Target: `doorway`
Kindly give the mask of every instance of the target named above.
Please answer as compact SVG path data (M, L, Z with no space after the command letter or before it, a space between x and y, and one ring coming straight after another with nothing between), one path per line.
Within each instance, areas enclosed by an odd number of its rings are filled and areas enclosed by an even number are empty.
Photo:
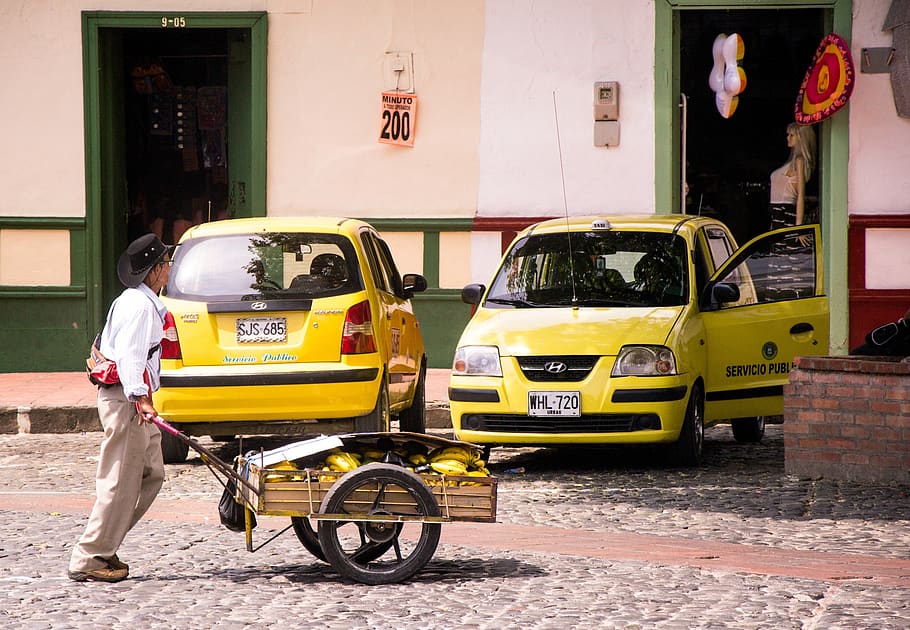
M816 9L777 10L695 10L680 12L680 88L685 97L684 122L686 129L685 155L688 192L685 202L686 213L716 216L727 224L741 244L770 228L768 211L770 173L788 160L786 126L794 120L794 103L805 73L824 34L824 11ZM746 89L740 94L737 107L729 118L723 118L715 105L715 94L707 83L713 64L712 46L717 35L738 33L744 42L745 54L740 64L746 75ZM819 174L816 170L806 184L806 216L817 220L819 204Z
M229 33L226 29L202 29L194 31L135 29L124 34L123 43L125 175L127 208L127 242L152 231L167 244L175 244L189 227L208 221L228 218L229 208L235 216L238 204L228 202L228 147L231 143L227 121L230 104L227 92Z
M111 301L122 289L115 272L117 259L131 239L150 231L159 234L165 243L174 244L189 226L218 218L265 215L266 133L267 17L264 12L159 14L153 13L88 12L82 13L86 127L86 268L89 322L101 322Z

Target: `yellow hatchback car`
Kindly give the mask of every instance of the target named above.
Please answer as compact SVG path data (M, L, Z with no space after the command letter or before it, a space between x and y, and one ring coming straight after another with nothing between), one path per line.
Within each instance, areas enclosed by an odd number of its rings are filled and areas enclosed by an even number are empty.
M705 426L729 420L737 441L761 441L766 417L783 414L783 391L794 357L828 352L829 316L823 282L818 224L782 229L759 236L740 249L726 226L713 218L679 215L654 216L579 217L546 221L523 230L510 245L489 287L477 284L463 288L462 299L476 308L456 347L448 394L456 438L484 445L665 444L677 463L696 466L701 461Z
M183 235L176 250L169 281L161 296L169 312L162 349L161 388L153 397L160 414L189 435L232 436L238 434L305 434L389 431L391 417L396 414L403 431L424 432L426 360L424 342L409 298L426 288L426 280L419 274L400 275L387 244L369 224L351 218L240 218L195 226ZM163 451L167 462L183 461L187 446L164 434Z

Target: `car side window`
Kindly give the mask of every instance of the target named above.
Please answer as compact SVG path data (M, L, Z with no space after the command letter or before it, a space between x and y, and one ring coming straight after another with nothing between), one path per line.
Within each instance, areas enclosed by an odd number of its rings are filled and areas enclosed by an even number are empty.
M708 263L705 251L699 239L695 248L694 265L695 269L696 295L701 296L710 277L711 273Z
M728 236L722 229L709 227L704 230L704 235L713 263L713 269L719 268L732 254L734 250Z
M361 233L361 242L366 253L367 261L374 284L378 289L389 292L389 283L382 267L373 236L370 232L365 231Z
M739 291L739 300L723 304L722 308L783 301L810 297L818 295L816 262L815 237L813 230L807 229L766 238L752 244L747 251L736 255L741 260L722 275L716 281L735 285Z
M381 266L392 288L392 292L398 297L403 298L404 294L402 279L400 274L395 264L387 243L382 238L377 238L376 242Z

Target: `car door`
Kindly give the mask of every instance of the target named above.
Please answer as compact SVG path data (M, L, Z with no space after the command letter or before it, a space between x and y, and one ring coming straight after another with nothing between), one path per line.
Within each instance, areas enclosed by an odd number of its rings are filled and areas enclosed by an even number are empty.
M366 231L362 235L362 240L368 255L377 290L377 301L380 314L378 319L375 323L376 333L381 339L381 350L387 362L390 402L393 406L404 398L407 388L411 382L407 376L409 372L406 359L403 354L402 341L406 336L407 320L406 314L402 312L402 301L398 295L402 292L401 279L391 259L387 245L374 233Z
M421 333L410 302L406 297L402 278L388 245L383 239L377 238L376 243L381 265L391 284L391 292L388 297L391 316L389 323L391 344L389 365L390 377L390 394L393 403L410 399L410 392L415 382L420 362Z
M829 341L829 306L824 290L819 225L808 225L778 230L757 237L735 252L710 279L701 297L701 307L706 337L707 350L705 415L707 420L773 415L783 413L783 390L795 356L826 354Z

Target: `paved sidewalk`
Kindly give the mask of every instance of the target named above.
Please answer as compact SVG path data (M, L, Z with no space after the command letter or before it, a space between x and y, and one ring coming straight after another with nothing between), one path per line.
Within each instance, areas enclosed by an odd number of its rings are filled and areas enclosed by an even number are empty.
M87 379L84 372L49 372L45 373L0 373L0 433L59 433L100 430L96 409L96 389ZM450 426L448 413L447 390L450 370L446 369L429 369L427 383L428 427L443 428Z

